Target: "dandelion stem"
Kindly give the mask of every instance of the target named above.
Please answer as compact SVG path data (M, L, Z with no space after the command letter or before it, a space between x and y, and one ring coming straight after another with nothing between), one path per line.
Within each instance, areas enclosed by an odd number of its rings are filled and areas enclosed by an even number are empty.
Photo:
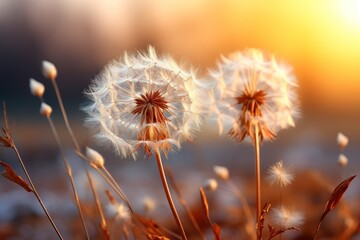
M53 227L57 234L59 238L60 239L62 240L63 238L54 222L49 213L43 202L38 193L29 175L23 162L19 152L15 144L14 143L12 147L16 153L17 157L28 180L32 188L34 194L38 200L46 215Z
M70 181L73 193L78 210L82 224L87 239L90 239L85 222L85 221L81 207L81 204L80 199L77 192L72 173L72 170L70 165L64 153L63 147L60 140L58 133L54 124L51 118L52 117L47 117L51 129L56 141L61 153L64 165L65 165L66 171Z
M155 153L158 167L159 172L162 182L165 193L170 207L175 220L181 232L182 240L186 240L187 238L183 227L180 219L177 212L171 196L169 188L167 182L165 174L159 149L155 149Z
M257 208L256 217L256 227L258 225L261 212L261 196L260 177L260 158L259 133L258 124L255 124L254 145L255 154L256 168L256 204Z

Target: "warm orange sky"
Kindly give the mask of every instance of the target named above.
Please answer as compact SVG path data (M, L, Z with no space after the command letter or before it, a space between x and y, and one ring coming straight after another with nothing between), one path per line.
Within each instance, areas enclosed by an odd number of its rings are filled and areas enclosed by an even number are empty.
M32 46L24 48L33 50L41 56L57 63L64 76L68 72L80 75L84 71L99 72L101 66L127 49L141 49L152 43L159 51L169 52L177 57L193 64L203 71L209 66L215 66L215 61L221 54L225 55L233 51L242 50L248 46L262 49L293 65L299 80L301 99L304 108L316 112L360 113L360 37L360 0L192 0L169 1L165 0L51 0L29 0L20 4L11 0L1 0L0 5L0 35L9 37L10 43L17 41L33 43L36 48ZM31 40L21 36L21 32L32 33ZM6 47L10 52L23 51L16 47ZM63 81L74 82L68 76ZM2 34L2 29L6 29L6 34ZM17 31L19 35L10 35ZM21 54L14 54L17 59Z

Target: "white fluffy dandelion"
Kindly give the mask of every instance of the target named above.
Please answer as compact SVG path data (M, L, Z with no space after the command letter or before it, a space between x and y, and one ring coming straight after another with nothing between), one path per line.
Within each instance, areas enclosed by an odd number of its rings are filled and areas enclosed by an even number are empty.
M281 187L285 187L293 182L294 178L294 174L289 171L284 165L282 161L279 161L269 169L267 179L271 185L276 184Z
M276 61L274 57L267 58L261 51L254 49L249 49L243 52L236 52L218 63L218 71L210 71L210 77L218 83L210 95L212 102L212 110L214 117L218 124L220 133L227 131L231 137L240 143L246 136L254 137L253 126L257 125L261 140L273 140L279 130L295 125L295 120L299 115L299 105L296 90L298 84L290 66Z
M301 212L295 211L291 211L287 208L283 206L279 207L281 208L273 208L271 211L271 218L274 224L282 228L297 227L298 227L303 224L304 220L304 214Z
M94 132L100 143L106 144L110 143L118 154L124 157L131 155L135 158L137 151L142 148L148 158L156 150L160 150L165 154L175 148L180 148L181 142L192 138L200 123L200 109L198 89L198 84L193 71L187 71L181 68L168 56L159 57L153 47L149 47L147 54L125 54L121 60L110 63L93 82L86 94L93 102L83 109L87 114L86 123Z

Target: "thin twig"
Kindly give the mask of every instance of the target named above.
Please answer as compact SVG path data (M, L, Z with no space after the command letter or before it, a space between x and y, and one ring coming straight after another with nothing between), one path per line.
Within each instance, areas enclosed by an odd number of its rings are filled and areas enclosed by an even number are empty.
M60 239L62 240L63 238L54 222L45 206L36 189L29 175L23 162L19 152L15 144L14 143L13 148L16 153L18 159L27 178L32 188L33 192L38 200L45 213L47 217L51 223L59 238Z
M12 137L10 133L7 115L6 106L5 101L3 101L3 112L5 124L5 129L3 129L5 135L5 139L7 144L6 147L8 147L12 148L15 152L17 156L19 162L31 186L33 192L44 211L48 219L56 232L58 236L61 240L63 239L61 234L58 229L50 215L35 187L25 166L22 159L20 154Z
M132 207L131 206L129 201L125 194L116 181L110 173L105 166L104 164L101 169L104 171L108 178L112 181L114 185L118 190L121 194L124 201L126 202L130 209L132 213L134 212Z
M56 128L51 118L52 117L47 117L47 119L51 128L53 134L59 148L66 170L68 176L70 181L73 193L78 210L82 224L87 239L90 239L87 228L85 222L84 216L81 207L81 202L79 197L77 191L74 181L71 167L64 153L63 147L61 142Z
M101 227L103 231L104 232L106 233L106 237L110 239L110 235L108 229L107 230L107 225L103 210L97 193L91 176L88 170L86 168L86 174L94 197L96 205L101 221Z
M200 227L197 222L186 201L182 195L173 175L172 171L171 170L167 165L165 168L165 170L167 175L169 179L170 183L173 187L174 190L178 197L180 204L183 206L187 213L192 223L199 235L200 235L201 239L205 240L206 239Z
M53 85L57 98L62 114L65 124L72 140L74 145L75 145L76 150L80 151L80 147L74 134L69 122L66 111L65 110L61 95L57 84L55 79L52 79L51 81Z
M170 207L175 220L178 226L181 233L182 239L185 240L187 239L185 232L180 219L177 212L171 196L169 188L167 182L164 170L160 153L158 149L156 149L155 152L158 168L160 176L162 181L163 187L164 190Z

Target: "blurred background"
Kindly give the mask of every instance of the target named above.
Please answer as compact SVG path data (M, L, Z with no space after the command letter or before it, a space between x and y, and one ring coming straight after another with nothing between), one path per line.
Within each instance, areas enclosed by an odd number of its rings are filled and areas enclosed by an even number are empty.
M46 84L45 98L54 108L54 116L60 130L64 128L51 84L41 76L41 60L53 61L58 70L58 83L72 123L81 143L94 146L82 124L83 115L79 107L86 102L83 93L91 81L111 59L120 57L125 50L143 50L149 45L154 45L158 52L169 53L177 59L197 67L200 76L205 76L207 68L216 66L216 60L221 56L250 47L261 49L292 65L298 79L302 113L296 128L281 132L276 142L264 144L262 151L268 160L264 161L263 170L280 158L300 169L318 169L332 179L331 174L338 174L337 157L340 152L336 146L336 136L338 131L345 133L351 140L345 152L349 159L349 165L344 171L344 176L359 173L360 108L360 0L272 0L268 1L252 0L185 0L177 1L155 0L24 0L0 0L0 100L6 101L12 132L35 176L40 181L52 170L56 169L57 150L47 123L38 113L40 104L30 93L28 85L30 76ZM201 143L186 144L180 154L171 154L169 164L175 168L204 170L205 179L214 163L238 167L242 171L233 171L239 179L243 175L253 176L252 150L250 145L239 146L225 139L200 137ZM109 150L96 148L110 158L109 164L127 166L115 171L118 177L129 183L127 188L132 189L139 180L135 173L147 172L147 168L155 168L153 161L145 162L119 161ZM15 159L10 151L1 148L0 159L10 162ZM9 191L4 180L0 180L0 190ZM61 131L64 143L71 143L65 131ZM358 183L352 196L359 196ZM2 197L0 192L0 198L7 204L12 201ZM61 170L53 175L65 176ZM189 175L177 176L185 181ZM194 161L200 154L203 161ZM203 178L198 176L197 180L200 185ZM159 180L150 173L149 178ZM8 212L9 208L2 207Z

